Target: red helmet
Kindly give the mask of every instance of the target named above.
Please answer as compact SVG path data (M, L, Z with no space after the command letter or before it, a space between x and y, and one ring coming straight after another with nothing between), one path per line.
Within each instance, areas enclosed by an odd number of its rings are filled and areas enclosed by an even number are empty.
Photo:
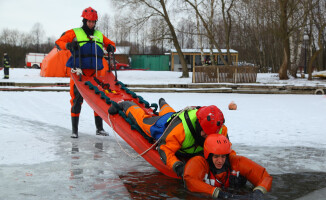
M98 18L97 11L94 9L90 7L89 7L85 9L84 9L82 13L82 14L81 18L82 17L88 20L96 21Z
M231 144L227 138L223 135L219 134L213 134L206 137L204 144L204 155L205 159L207 159L210 153L215 154L221 155L230 154L231 152Z
M207 106L199 108L196 114L198 120L200 125L203 130L207 135L215 133L218 133L223 125L225 120L224 121L224 116L221 110L215 106L213 105L209 106Z

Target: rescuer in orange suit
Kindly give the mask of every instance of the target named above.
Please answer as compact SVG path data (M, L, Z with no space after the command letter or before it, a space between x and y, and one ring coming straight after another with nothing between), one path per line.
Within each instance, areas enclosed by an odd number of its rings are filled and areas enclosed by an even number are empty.
M265 168L245 157L237 155L231 155L231 145L229 141L224 135L214 134L207 137L204 144L204 156L196 156L190 159L185 166L184 177L185 185L189 191L209 194L214 198L235 198L236 195L231 194L224 191L230 186L239 186L244 185L248 179L255 187L252 193L248 194L246 199L263 199L263 195L271 189L272 182L272 178L268 173Z
M145 132L148 136L153 138L156 140L160 140L158 144L158 151L161 157L162 161L180 177L183 175L184 166L188 159L203 152L203 146L206 136L212 134L221 134L227 137L227 128L224 124L224 116L220 109L213 105L209 106L187 108L177 112L171 107L166 102L162 97L159 101L160 111L158 116L147 115L136 103L130 101L126 101L119 103L119 108L111 106L109 110L109 114L117 114L119 109L124 111L127 116Z
M67 62L65 66L72 68L72 72L79 74L82 74L86 76L96 76L96 68L98 74L100 74L100 70L104 69L102 61L104 53L102 48L107 48L108 52L115 52L115 43L102 34L99 30L95 30L95 26L98 19L97 11L90 7L88 7L82 11L83 22L83 26L80 28L75 28L67 31L63 33L61 37L55 42L58 49L69 50L71 51L72 55ZM71 108L72 130L72 138L78 138L78 125L81 106L83 102L83 98L76 87L71 77L70 82ZM95 117L96 131L96 135L108 136L108 134L103 128L103 121L99 115L94 112ZM96 48L93 47L96 45ZM78 61L81 60L81 63Z

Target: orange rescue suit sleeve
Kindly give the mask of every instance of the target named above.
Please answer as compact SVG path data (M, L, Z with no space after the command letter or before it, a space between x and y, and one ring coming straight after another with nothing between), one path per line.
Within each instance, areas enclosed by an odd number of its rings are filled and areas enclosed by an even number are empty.
M213 193L216 187L210 185L206 183L205 183L204 179L206 175L208 175L209 171L209 167L208 163L203 156L196 156L192 158L187 162L187 163L184 170L184 174L183 178L185 182L187 189L192 192L207 193L205 194L213 195Z
M226 137L228 138L228 130L226 126L224 124L222 127L222 133L221 134Z
M114 46L115 48L115 52L116 50L116 46L114 42L109 39L105 36L103 34L103 40L104 46L106 49L109 44L110 44Z
M160 145L159 149L163 151L166 157L166 165L171 169L173 169L173 164L174 166L175 162L180 161L175 155L175 154L182 146L182 144L185 138L185 134L184 129L182 123L180 123L175 127L170 132L165 139L164 143L161 145Z
M256 187L262 187L267 190L262 192L270 191L272 183L272 178L268 173L265 168L261 166L253 161L245 157L236 155L231 155L230 157L230 161L232 169L236 171L240 171L240 174L245 177Z
M66 44L72 42L76 37L75 33L73 29L71 29L69 30L64 33L63 34L55 43L58 47L59 45L60 50L67 50L66 48Z

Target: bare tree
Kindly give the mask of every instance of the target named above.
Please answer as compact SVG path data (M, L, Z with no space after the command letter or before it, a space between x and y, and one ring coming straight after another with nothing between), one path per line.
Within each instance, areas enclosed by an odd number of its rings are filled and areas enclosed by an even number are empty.
M214 15L214 11L212 7L214 7L215 3L214 0L209 0L209 6L205 5L203 2L199 3L195 0L195 2L191 0L183 0L189 5L193 8L195 12L198 16L202 23L205 28L207 36L212 44L213 44L218 51L221 56L222 54L222 52L220 46L216 40L214 32L218 32L218 29L215 25L214 27L213 23L209 21L212 20L212 15ZM205 17L206 11L207 7L210 8L210 17L206 18ZM222 55L220 58L225 65L228 65L228 63L224 58ZM202 10L201 7L204 7L202 6L206 7L206 9Z
M110 30L110 18L108 14L106 13L102 16L101 16L98 22L98 29L107 37L109 37L109 34L113 33Z
M308 67L308 80L312 80L312 70L313 66L312 66L317 57L320 53L322 50L322 48L319 48L312 56L312 57L309 62ZM318 43L319 47L322 47L322 35L326 26L326 24L323 24L319 30L318 37Z
M234 0L231 0L227 8L226 2L225 0L221 0L222 6L222 11L223 19L225 34L225 41L227 52L228 61L228 65L230 65L232 61L230 54L230 50L229 52L230 46L230 42L231 30L232 26L231 25L232 23L231 14L230 12L234 4Z
M32 42L35 46L36 44L36 51L39 52L41 42L43 42L43 38L45 33L43 28L41 24L39 23L38 23L34 24L34 25L30 34L31 34Z
M171 38L170 38L173 42L175 48L176 48L178 55L179 56L182 68L182 76L180 77L189 77L189 74L186 62L179 43L175 29L170 19L170 15L168 11L168 7L176 4L176 2L172 0L120 0L119 3L120 3L122 7L131 7L136 10L142 8L147 12L143 12L144 16L138 17L138 21L144 22L153 17L159 17L163 18L170 31Z
M205 63L204 57L203 46L203 42L201 30L200 25L199 17L197 13L195 13L196 17L196 26L198 37L198 43L200 48L201 56L201 64L204 65ZM195 7L199 6L198 5L197 0L195 0Z

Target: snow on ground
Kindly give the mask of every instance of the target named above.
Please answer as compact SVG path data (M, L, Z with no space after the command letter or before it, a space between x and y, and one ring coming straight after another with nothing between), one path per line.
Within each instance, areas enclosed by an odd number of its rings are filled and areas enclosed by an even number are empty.
M149 71L135 70L131 71L125 70L127 71L118 71L118 79L123 82L127 84L188 84L192 83L192 73L189 73L190 78L178 78L182 75L181 72L159 71ZM10 79L0 81L1 82L10 82L27 83L31 82L36 83L69 83L69 78L47 77L40 77L40 69L27 69L15 68L10 70ZM326 86L326 79L315 78L311 81L306 80L308 76L306 73L306 78L296 78L290 77L289 80L279 80L278 74L272 73L257 73L257 84L270 84L285 85L308 86L312 86L321 85Z
M160 97L164 97L177 111L188 105L197 105L201 106L215 104L224 112L232 143L240 145L278 147L293 146L318 147L325 148L326 144L325 130L322 125L326 120L326 96L314 95L270 95L236 94L164 93L142 93L141 95L151 103L156 103ZM68 130L71 129L69 110L70 106L69 101L70 97L68 92L0 92L0 116L1 120L0 133L0 164L27 163L43 162L56 159L54 152L56 148L52 142L56 140L56 136L52 134L44 135L34 135L33 129L47 128L46 126L58 126ZM178 78L182 74L178 72L136 71L118 71L118 77L122 82L133 84L191 83L191 78ZM10 79L5 81L14 82L69 82L69 78L45 78L39 76L39 70L31 69L12 69L10 73ZM79 129L82 134L94 135L94 124L92 109L84 102L81 116ZM283 81L277 81L275 74L259 74L258 81L262 83L307 85L314 84L325 84L324 80L317 79L313 82L302 79ZM238 110L230 111L226 108L231 101L235 101L238 105ZM23 131L25 126L31 126L30 132ZM106 129L111 130L106 124ZM39 157L34 155L39 153Z

